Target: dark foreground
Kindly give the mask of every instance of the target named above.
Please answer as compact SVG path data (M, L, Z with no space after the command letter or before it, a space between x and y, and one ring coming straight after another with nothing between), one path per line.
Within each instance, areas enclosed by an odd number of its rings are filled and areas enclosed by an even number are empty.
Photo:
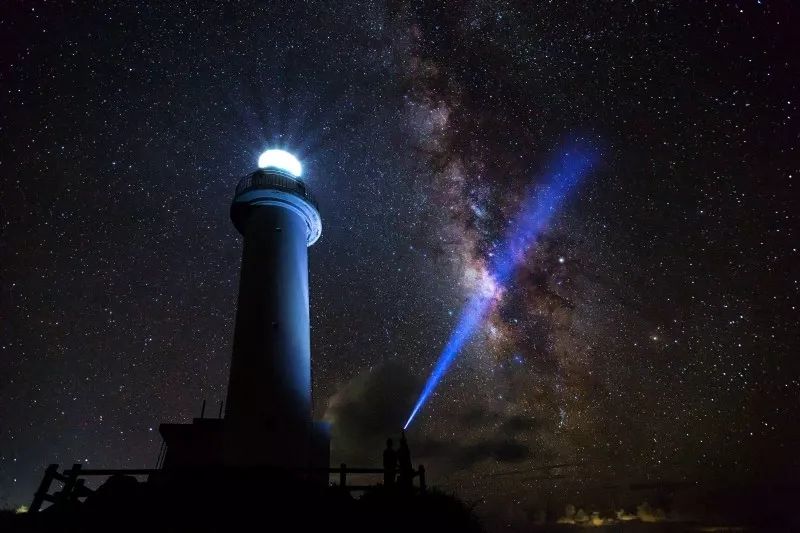
M82 502L50 507L38 513L0 513L0 532L92 532L265 531L438 531L482 532L481 525L469 507L456 498L437 491L417 492L377 487L356 498L337 487L327 487L283 477L274 477L267 482L263 476L232 475L228 473L210 477L207 473L201 476L186 475L152 482L137 482L135 478L119 476L111 479Z
M438 491L374 487L355 498L338 486L326 486L324 481L304 481L285 474L254 471L206 471L164 475L143 483L129 476L114 476L83 500L54 505L38 513L0 512L0 533L77 532L239 532L263 531L434 532L479 532L485 530L471 507L454 497ZM502 520L488 520L485 527L492 531L519 533L524 531L563 532L589 529L607 531L634 532L733 531L744 532L767 531L799 531L797 521L788 518L784 513L795 507L782 505L783 513L775 513L770 520L738 520L727 523L722 519L701 523L678 521L663 515L657 523L629 518L602 523L575 519L575 523L543 524L512 524ZM741 502L743 509L759 506L754 498Z

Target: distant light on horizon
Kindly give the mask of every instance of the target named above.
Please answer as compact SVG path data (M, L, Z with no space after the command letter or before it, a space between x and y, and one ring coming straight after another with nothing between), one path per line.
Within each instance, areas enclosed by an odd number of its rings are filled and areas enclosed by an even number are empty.
M258 168L276 168L288 172L298 179L302 174L302 165L296 157L288 152L278 149L271 149L263 152L258 159Z

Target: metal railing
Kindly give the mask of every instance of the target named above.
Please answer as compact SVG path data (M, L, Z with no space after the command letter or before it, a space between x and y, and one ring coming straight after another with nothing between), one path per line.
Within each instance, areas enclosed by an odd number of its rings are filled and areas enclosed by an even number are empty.
M319 208L316 200L303 182L275 169L268 170L259 170L252 173L241 178L235 190L235 195L238 196L251 190L271 188L276 189L295 194L301 197L311 204L315 209Z

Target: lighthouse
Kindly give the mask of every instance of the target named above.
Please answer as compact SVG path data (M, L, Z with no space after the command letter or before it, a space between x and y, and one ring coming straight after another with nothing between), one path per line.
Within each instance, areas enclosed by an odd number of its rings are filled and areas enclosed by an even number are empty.
M322 225L317 205L303 179L301 163L289 153L279 150L268 150L259 157L259 169L240 180L231 205L231 220L243 237L243 248L235 330L225 416L226 422L236 429L247 431L257 428L272 434L280 434L283 445L278 447L283 455L294 455L307 446L312 430L310 329L309 315L308 248L320 238Z
M282 150L267 150L259 157L257 170L241 178L236 186L230 211L232 222L243 238L239 287L230 371L224 419L195 419L192 424L162 424L160 429L167 446L164 468L208 465L289 467L328 467L329 438L324 424L314 422L312 416L311 361L308 274L308 250L321 236L322 224L317 204L303 178L302 164L291 154Z

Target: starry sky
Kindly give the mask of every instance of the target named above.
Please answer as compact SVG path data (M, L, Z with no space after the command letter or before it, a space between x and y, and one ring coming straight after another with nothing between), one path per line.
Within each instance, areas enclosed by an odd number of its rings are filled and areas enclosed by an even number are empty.
M242 242L227 215L234 186L266 148L287 148L300 158L323 215L323 238L309 250L315 415L334 423L334 462L378 463L383 439L402 425L466 300L477 291L497 291L497 302L409 432L416 460L427 464L431 481L478 504L479 511L500 521L526 523L542 509L567 502L600 508L640 501L632 486L649 482L711 487L724 483L746 486L795 480L800 473L800 369L798 331L797 183L800 169L799 9L790 2L744 1L711 5L681 2L467 2L17 2L0 15L0 506L27 504L47 463L116 467L153 467L160 444L158 423L190 420L208 400L207 414L215 415L226 390ZM493 287L489 258L526 196L540 189L544 165L572 138L598 147L598 163L552 219L505 288Z

